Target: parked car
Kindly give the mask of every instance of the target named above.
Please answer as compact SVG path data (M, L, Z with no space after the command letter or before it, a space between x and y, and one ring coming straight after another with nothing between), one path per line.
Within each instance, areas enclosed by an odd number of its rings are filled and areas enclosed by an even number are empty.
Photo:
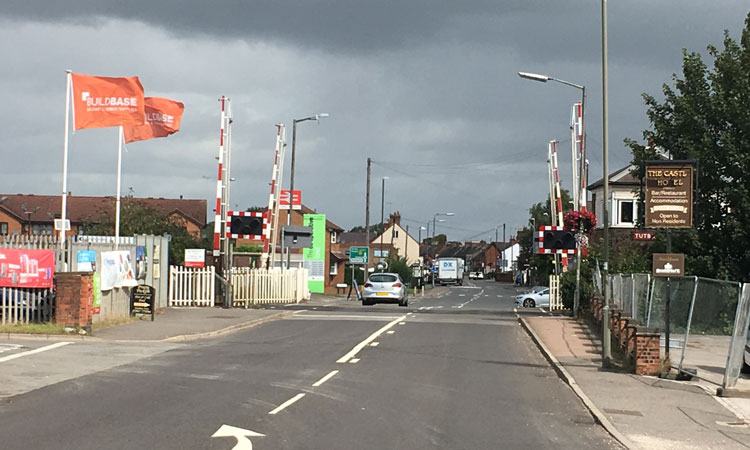
M408 306L408 291L405 284L398 274L394 273L375 273L370 275L363 287L362 300L362 305L372 305L378 303L397 303L403 307Z
M526 293L515 296L515 305L530 308L536 307L549 306L550 299L549 298L549 287L535 287L531 289L533 290ZM541 288L540 290L536 290L537 288Z

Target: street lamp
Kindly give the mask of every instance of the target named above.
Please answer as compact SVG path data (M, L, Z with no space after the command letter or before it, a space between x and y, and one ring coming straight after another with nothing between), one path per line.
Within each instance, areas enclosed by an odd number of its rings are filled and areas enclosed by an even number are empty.
M291 225L291 217L293 209L294 197L294 186L295 164L296 133L297 123L312 120L320 121L320 119L329 117L329 113L320 113L312 116L300 119L294 119L293 123L292 157L291 162L290 187L289 198L289 211L287 217L287 226ZM290 259L291 253L290 249L287 249L287 269L290 269Z
M436 220L437 216L454 216L455 214L451 212L446 212L448 213L435 213L433 217L433 229L432 234L433 238L435 237L436 233ZM446 220L440 220L440 222L444 222Z
M573 83L545 75L523 72L518 72L518 75L522 78L540 82L555 81L581 90L582 94L581 105L581 130L582 138L581 161L582 167L581 176L582 180L578 186L573 186L574 195L579 198L579 205L574 205L574 209L585 209L586 200L583 196L583 187L586 183L585 172L585 123L584 119L585 115L584 111L585 99L585 86ZM577 245L576 268L576 282L574 294L573 316L577 319L580 300L580 285L581 259L581 250L580 245ZM606 200L608 194L605 187L604 197Z

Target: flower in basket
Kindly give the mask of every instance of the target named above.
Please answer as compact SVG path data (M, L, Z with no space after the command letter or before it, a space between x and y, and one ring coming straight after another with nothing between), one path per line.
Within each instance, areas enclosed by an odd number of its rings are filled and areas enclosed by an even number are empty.
M596 218L594 214L588 211L571 211L564 216L564 230L573 231L580 234L588 234L596 225Z

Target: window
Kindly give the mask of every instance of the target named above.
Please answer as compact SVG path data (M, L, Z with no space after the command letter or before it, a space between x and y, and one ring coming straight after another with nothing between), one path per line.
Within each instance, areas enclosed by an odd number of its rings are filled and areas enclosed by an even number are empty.
M35 235L52 235L54 231L53 226L52 224L33 224L32 227L32 234Z
M329 274L332 275L337 275L337 263L333 262L330 263L330 267Z
M614 198L614 226L621 226L632 227L635 223L637 208L634 199L629 198L621 199Z
M335 244L336 242L337 244L337 233L335 231L331 231L331 238L330 242Z
M395 230L394 233L394 238L398 238L399 237L398 230Z
M374 257L378 257L383 258L388 257L389 251L387 250L376 250L378 249L374 250Z
M0 222L0 235L7 235L8 233L8 223L6 222Z

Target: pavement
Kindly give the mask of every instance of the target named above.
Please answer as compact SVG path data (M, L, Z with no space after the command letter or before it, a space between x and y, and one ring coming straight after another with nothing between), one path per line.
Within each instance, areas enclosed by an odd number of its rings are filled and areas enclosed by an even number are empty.
M601 369L601 348L598 340L587 326L567 316L553 315L532 316L519 314L519 320L564 381L568 383L599 423L628 449L750 449L750 400L721 398L714 395L715 389L703 382L676 381Z

